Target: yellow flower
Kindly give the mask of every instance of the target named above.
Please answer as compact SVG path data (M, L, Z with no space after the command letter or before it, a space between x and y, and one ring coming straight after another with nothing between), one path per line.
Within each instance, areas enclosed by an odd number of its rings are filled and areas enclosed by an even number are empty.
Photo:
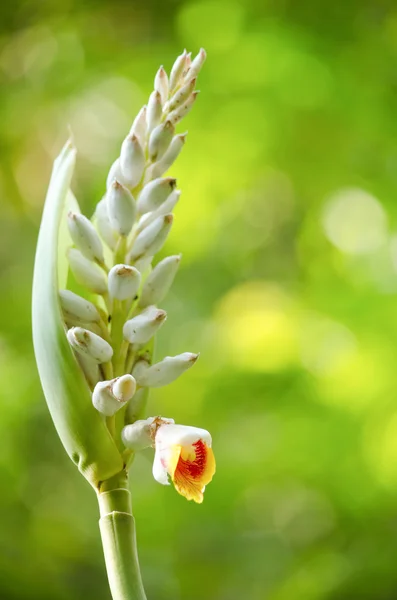
M153 476L160 483L164 485L169 484L169 475L177 491L189 500L193 500L198 503L202 503L205 486L211 481L215 471L215 458L211 447L212 443L211 436L208 431L195 427L166 423L159 426L155 435L155 457L153 467Z

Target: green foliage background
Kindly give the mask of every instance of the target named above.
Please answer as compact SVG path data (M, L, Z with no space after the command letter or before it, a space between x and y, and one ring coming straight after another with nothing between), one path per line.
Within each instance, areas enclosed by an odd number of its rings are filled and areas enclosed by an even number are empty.
M183 252L183 264L167 301L168 321L159 336L159 355L200 350L200 362L174 385L152 392L149 411L212 431L218 470L201 507L187 502L172 489L160 486L152 479L150 455L139 457L131 475L142 571L150 600L349 600L353 599L390 600L397 597L397 297L396 245L397 209L397 6L389 1L229 0L136 1L14 0L0 6L0 484L0 598L7 600L109 599L99 538L95 495L62 451L42 396L31 344L30 297L34 250L51 164L72 127L79 154L74 191L88 215L102 195L108 169L135 114L151 92L154 73L162 62L167 69L185 46L195 53L204 45L209 57L200 78L201 97L186 121L189 138L174 171L183 193L165 253Z

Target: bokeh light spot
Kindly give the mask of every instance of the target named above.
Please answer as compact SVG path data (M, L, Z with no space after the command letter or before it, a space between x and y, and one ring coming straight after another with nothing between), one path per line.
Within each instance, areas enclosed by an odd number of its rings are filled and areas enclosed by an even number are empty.
M300 341L301 357L303 365L310 371L317 375L331 374L344 366L356 349L356 344L354 336L350 330L341 324L321 315L311 314L302 319Z
M375 423L369 422L364 437L364 451L368 459L369 464L380 483L387 487L394 489L397 483L397 471L396 467L397 461L397 412L387 415L384 421Z
M349 254L363 254L370 253L378 248L385 242L387 235L387 219L384 209L376 198L363 190L356 188L349 188L338 191L329 198L325 205L322 217L322 222L325 233L328 238L337 248Z
M240 285L233 289L221 300L216 317L219 327L219 336L218 340L222 348L222 355L241 368L257 371L277 371L287 367L296 360L297 348L297 326L292 302L281 288L272 283L261 281L254 281Z
M361 412L379 401L379 396L386 393L389 382L388 370L391 366L392 357L386 348L379 348L375 349L364 347L359 347L354 352L354 346L351 353L345 356L345 360L341 361L331 373L324 373L318 383L318 390L317 399L327 404L339 406L344 409L354 413Z

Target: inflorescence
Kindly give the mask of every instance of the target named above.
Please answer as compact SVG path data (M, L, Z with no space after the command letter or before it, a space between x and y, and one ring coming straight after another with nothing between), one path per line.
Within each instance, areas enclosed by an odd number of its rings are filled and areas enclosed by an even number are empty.
M202 502L205 485L211 481L215 468L210 435L206 430L174 424L174 420L157 417L144 419L148 388L168 385L196 363L199 354L187 352L152 363L155 334L166 321L167 315L159 306L172 285L181 261L181 255L168 256L153 266L154 257L164 246L173 224L173 210L181 197L174 178L164 176L174 163L185 144L187 133L176 133L176 127L193 107L199 92L195 90L197 79L206 57L203 48L194 59L185 50L175 61L169 77L163 67L158 70L148 104L140 110L121 146L120 155L110 168L104 198L98 203L92 221L77 212L68 212L68 226L73 245L67 253L70 268L77 283L90 293L90 301L69 290L61 290L59 295L69 342L74 351L92 394L93 406L102 414L128 468L134 452L149 446L156 447L153 474L160 483L167 484L169 475L179 493L198 502Z

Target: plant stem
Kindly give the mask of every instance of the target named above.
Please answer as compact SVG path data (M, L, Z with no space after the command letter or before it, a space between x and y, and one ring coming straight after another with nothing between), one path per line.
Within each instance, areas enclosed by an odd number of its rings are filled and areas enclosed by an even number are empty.
M98 499L101 517L99 523L109 583L113 600L146 600L139 567L136 542L135 522L132 513L130 492L127 488L127 477L123 475L103 483L98 494Z

